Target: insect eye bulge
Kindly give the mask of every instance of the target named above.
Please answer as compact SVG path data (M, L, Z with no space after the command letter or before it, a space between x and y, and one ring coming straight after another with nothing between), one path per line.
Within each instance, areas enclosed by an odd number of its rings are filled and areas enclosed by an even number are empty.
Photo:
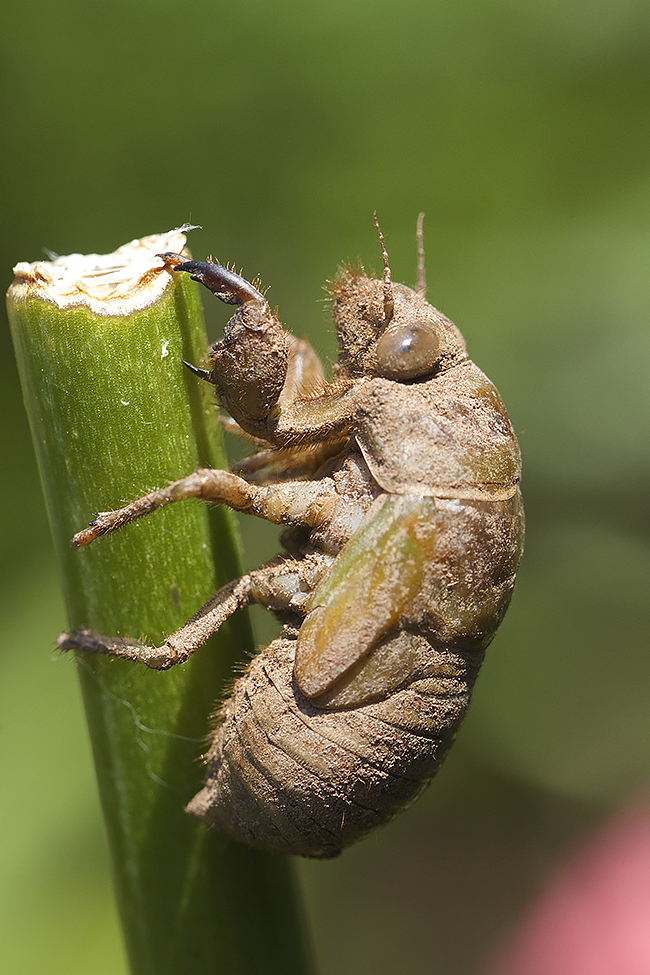
M382 377L402 382L424 377L433 373L439 361L441 348L440 338L435 329L427 323L414 321L388 328L380 337L377 344L377 371Z

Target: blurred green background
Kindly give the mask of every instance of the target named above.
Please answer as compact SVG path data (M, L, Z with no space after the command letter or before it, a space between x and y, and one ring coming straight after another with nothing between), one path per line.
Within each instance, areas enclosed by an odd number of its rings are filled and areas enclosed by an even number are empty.
M419 804L334 862L298 864L322 975L479 972L492 947L507 933L566 850L610 811L648 787L650 762L649 541L650 185L650 5L639 0L443 0L199 3L140 0L8 2L3 5L1 74L3 274L8 287L13 263L55 253L110 251L127 240L191 221L202 225L189 241L196 257L213 254L261 277L286 324L331 359L335 347L320 286L344 258L381 266L371 211L378 209L396 281L415 283L415 217L424 210L430 300L462 327L472 356L500 388L521 441L528 522L527 548L512 606L479 680L472 712L441 775ZM111 894L103 834L73 664L52 651L64 618L50 538L7 330L3 322L0 394L2 546L0 624L0 968L5 975L123 975L124 959ZM274 532L243 525L246 565L256 565L275 551ZM214 336L225 316L215 301L205 307ZM272 632L259 612L255 617L260 642Z

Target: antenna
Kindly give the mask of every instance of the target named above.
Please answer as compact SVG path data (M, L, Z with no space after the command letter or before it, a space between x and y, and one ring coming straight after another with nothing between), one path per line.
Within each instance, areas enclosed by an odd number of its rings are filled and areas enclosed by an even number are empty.
M417 220L416 234L418 263L417 264L417 279L416 290L424 295L426 291L425 254L423 242L423 223L425 214L421 211Z
M382 232L378 220L376 211L373 212L374 221L378 234L382 251L382 256L384 268L383 277L383 296L384 312L386 324L392 319L394 311L394 300L392 288L391 275L388 256Z

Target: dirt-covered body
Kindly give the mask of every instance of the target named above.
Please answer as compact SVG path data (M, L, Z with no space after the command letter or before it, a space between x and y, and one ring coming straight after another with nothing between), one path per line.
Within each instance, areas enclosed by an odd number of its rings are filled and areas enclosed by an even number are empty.
M201 470L116 512L105 513L75 540L80 545L175 500L192 497L219 502L283 525L284 555L223 588L190 622L158 648L81 631L62 645L112 653L164 669L188 657L232 612L255 601L274 611L284 625L284 636L255 657L224 706L207 759L207 783L187 810L229 837L272 851L330 857L413 799L437 771L465 713L482 657L508 606L523 542L519 449L506 410L494 386L467 357L461 333L417 291L391 283L385 251L384 281L369 278L359 269L346 269L331 286L340 352L333 383L327 383L311 349L285 332L258 289L223 267L165 255L171 271L187 271L238 310L211 352L210 370L193 370L210 382L235 421L265 448L243 473Z

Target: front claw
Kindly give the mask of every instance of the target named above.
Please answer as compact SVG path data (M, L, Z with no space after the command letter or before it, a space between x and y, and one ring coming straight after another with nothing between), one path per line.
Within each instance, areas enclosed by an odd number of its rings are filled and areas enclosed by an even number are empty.
M173 254L158 255L164 260L168 259L174 270L189 273L194 280L202 284L224 303L241 305L250 302L257 304L263 310L268 312L268 305L262 293L249 282L240 275L216 263L197 261L183 261L183 263L174 263L177 255Z
M168 270L176 270L179 265L187 262L187 257L174 252L163 252L155 255L164 262L165 266Z

